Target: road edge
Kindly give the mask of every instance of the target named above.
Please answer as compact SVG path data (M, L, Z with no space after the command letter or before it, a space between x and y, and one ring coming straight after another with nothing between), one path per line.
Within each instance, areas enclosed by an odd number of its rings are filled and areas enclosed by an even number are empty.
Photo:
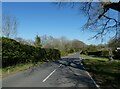
M88 71L87 71L82 62L83 59L79 56L81 63L81 64L88 75L95 85L98 89L100 89L100 86L97 84Z

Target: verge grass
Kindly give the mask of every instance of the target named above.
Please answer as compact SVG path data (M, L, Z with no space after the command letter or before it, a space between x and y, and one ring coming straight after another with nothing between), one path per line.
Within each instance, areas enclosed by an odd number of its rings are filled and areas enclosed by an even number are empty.
M110 59L105 58L95 57L91 56L93 57L90 56L82 55L81 56L83 60L83 63L86 69L91 75L98 85L100 85L101 89L120 89L120 60L116 60L109 62L111 61L107 61Z
M46 62L39 62L35 65L34 65L31 63L22 64L18 64L14 66L10 66L2 69L0 69L0 72L2 72L0 77L3 78L17 73L21 71L22 71L26 70L30 68L40 66L38 65L42 64Z

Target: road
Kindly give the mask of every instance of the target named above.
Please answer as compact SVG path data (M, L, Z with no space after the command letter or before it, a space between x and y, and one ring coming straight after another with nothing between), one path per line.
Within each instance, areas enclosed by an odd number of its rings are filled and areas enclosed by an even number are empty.
M88 73L88 72L85 71L83 65L81 63L81 59L79 57L79 53L76 53L65 57L60 60L54 62L50 62L43 64L36 68L30 69L16 74L3 79L2 83L2 87L85 87L87 89L97 89L95 85L95 82L93 81Z

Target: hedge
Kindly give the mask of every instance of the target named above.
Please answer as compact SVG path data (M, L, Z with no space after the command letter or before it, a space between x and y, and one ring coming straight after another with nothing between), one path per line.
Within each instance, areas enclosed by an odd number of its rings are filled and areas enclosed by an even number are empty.
M101 56L102 51L101 53L101 51L97 51L93 52L87 52L88 56L89 55Z
M85 50L80 53L82 54L89 55L100 56L105 57L109 57L109 51L107 50L98 51L92 52L87 52L87 50ZM113 52L112 57L115 59L119 59L120 61L120 51L115 52L117 51L113 51L112 54Z
M2 37L2 66L3 68L6 67L15 65L21 63L28 63L30 62L35 63L41 61L51 61L55 60L60 59L60 51L56 49L48 49L37 47L32 46L23 44L21 44L18 42L12 39L7 39L9 38Z

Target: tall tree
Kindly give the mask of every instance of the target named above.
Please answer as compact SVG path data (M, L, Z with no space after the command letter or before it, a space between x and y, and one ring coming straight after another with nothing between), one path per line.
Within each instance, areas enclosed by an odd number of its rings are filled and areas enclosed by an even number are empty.
M42 45L43 45L43 47L45 47L45 48L56 48L62 51L70 51L72 49L72 50L75 50L76 49L76 51L79 51L80 49L83 49L85 45L82 41L79 41L79 40L69 40L66 37L55 38L51 36L47 36L46 35L42 37ZM78 50L77 50L78 49Z
M84 12L86 15L88 19L86 22L86 23L83 27L83 29L87 29L97 32L94 37L91 38L96 38L101 37L101 38L111 31L114 31L115 33L114 37L117 38L119 35L120 37L120 20L118 18L120 18L120 1L116 2L112 2L112 0L99 0L99 2L94 2L94 0L90 0L92 2L79 2L63 3L62 0L60 1L62 2L55 3L61 7L62 5L63 7L65 3L65 5L65 7L66 6L71 6L72 8L76 7L80 9L79 10ZM115 10L117 12L113 13L117 15L115 17L109 15L109 12L111 12L111 10ZM66 4L70 4L68 5L67 5ZM86 0L88 1L90 1L88 0ZM116 17L117 16L117 19ZM110 24L111 23L113 24Z
M18 21L17 23L16 17L15 17L8 15L4 15L2 19L2 35L9 38L10 37L12 37L16 36L17 31L17 27L18 23L17 25Z
M41 44L41 40L39 36L37 35L36 34L35 43L36 48L37 47L41 47L42 45Z

